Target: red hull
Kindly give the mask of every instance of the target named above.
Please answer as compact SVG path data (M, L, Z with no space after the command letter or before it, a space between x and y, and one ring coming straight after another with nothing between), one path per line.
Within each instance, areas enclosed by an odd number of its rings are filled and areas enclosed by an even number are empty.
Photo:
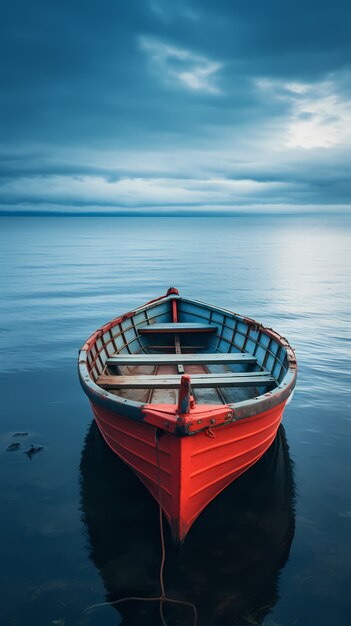
M79 354L79 376L83 388L89 398L101 433L112 450L132 468L161 506L170 524L174 540L182 542L197 517L210 501L231 482L256 462L274 441L286 403L296 383L296 357L286 339L252 319L181 296L176 289L170 288L165 296L156 299L104 325L87 340Z
M190 436L180 437L168 432L162 431L158 444L158 455L156 447L156 436L160 431L149 423L121 417L112 411L92 403L94 414L101 433L112 450L132 468L158 502L159 501L170 524L175 541L182 542L194 521L211 500L229 484L257 461L273 442L282 417L285 405L285 401L269 410L212 430L208 428Z

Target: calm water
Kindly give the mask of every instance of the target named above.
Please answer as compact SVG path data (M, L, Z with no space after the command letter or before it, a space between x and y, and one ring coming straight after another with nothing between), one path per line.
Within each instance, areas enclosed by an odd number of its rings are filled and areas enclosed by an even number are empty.
M159 625L158 605L130 603L83 612L88 605L131 595L157 595L160 552L156 504L131 472L108 450L92 425L92 414L76 377L77 350L92 331L111 318L165 292L173 284L182 294L205 300L253 317L287 336L298 354L299 378L295 394L284 415L284 427L264 459L220 495L196 521L182 549L173 548L166 530L167 550L165 581L169 595L195 602L199 616L198 625L276 625L349 626L351 620L350 377L351 220L347 218L238 217L234 218L143 219L105 218L1 218L0 223L0 339L1 398L0 450L1 624L17 626L78 625ZM165 609L168 626L192 624L192 612L179 606ZM43 448L30 458L25 453L33 445ZM18 443L17 450L6 450L12 443Z

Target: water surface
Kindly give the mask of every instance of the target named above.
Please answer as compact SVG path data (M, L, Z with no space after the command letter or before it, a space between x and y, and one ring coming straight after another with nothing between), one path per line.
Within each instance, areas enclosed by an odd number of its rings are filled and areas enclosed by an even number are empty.
M127 595L157 595L160 552L156 504L131 472L110 453L92 426L91 408L79 386L76 370L77 351L87 336L104 322L176 286L182 294L222 306L257 319L287 337L297 352L299 376L296 392L284 415L284 429L263 460L218 497L196 521L182 550L173 548L166 529L167 555L165 578L168 594L196 602L200 624L238 624L346 626L350 623L351 518L350 485L350 247L351 221L346 217L254 217L214 218L1 218L0 223L0 360L2 405L0 430L1 564L1 624L21 626L139 624L158 625L158 606L130 604L84 612L86 606ZM165 610L168 624L192 624L191 612L177 607ZM43 448L30 458L25 453L33 445ZM7 451L9 444L20 443L17 450Z

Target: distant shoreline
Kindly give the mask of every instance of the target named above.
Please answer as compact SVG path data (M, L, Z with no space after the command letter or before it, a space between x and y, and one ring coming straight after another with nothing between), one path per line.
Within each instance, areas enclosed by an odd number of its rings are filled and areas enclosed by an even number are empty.
M0 218L5 217L58 217L62 218L71 217L80 218L105 217L112 218L116 217L131 218L203 218L266 217L297 217L301 218L312 217L342 217L351 216L351 209L347 208L321 210L285 210L281 212L277 211L264 211L252 210L225 212L221 211L215 212L200 212L189 211L185 212L165 211L160 212L138 211L100 212L85 212L38 211L0 211Z

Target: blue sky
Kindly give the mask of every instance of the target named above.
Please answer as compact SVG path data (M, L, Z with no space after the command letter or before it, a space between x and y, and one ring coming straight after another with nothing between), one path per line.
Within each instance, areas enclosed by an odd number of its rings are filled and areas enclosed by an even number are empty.
M0 64L1 84L0 107L0 211L97 212L206 212L224 214L234 211L283 212L289 211L348 210L351 204L350 158L351 138L351 39L350 35L351 3L339 0L330 3L307 0L196 1L138 0L69 0L2 1L0 25Z

